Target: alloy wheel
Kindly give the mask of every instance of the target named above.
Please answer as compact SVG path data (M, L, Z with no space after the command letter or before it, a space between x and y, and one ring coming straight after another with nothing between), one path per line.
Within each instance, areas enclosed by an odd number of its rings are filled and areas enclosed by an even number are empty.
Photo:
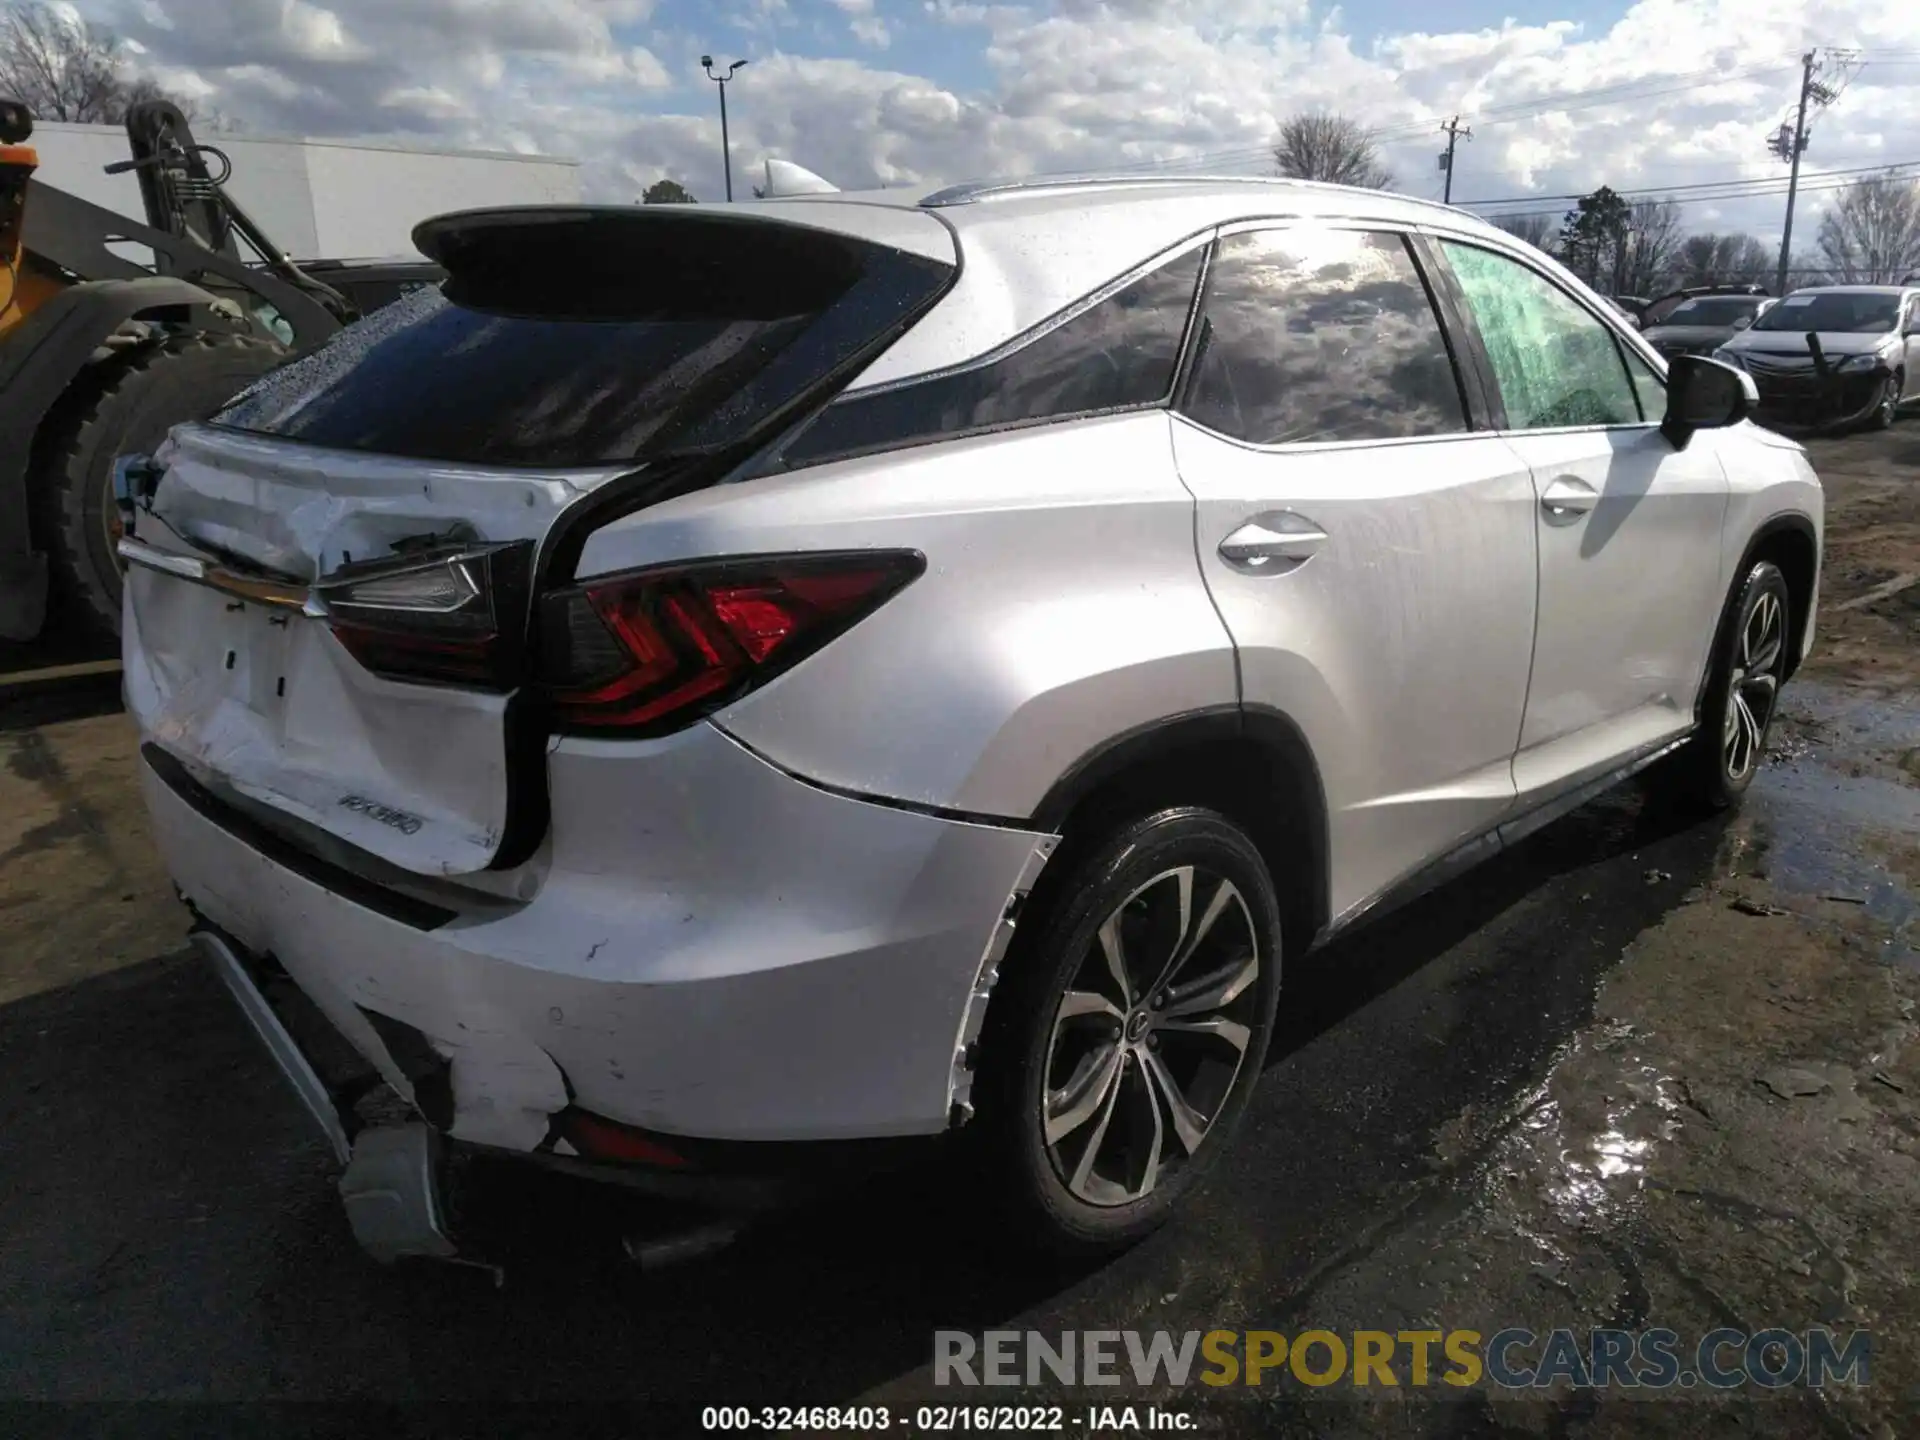
M1098 1207L1122 1206L1147 1197L1199 1151L1234 1087L1258 1019L1261 951L1249 906L1232 880L1198 865L1164 870L1134 891L1099 927L1055 1008L1048 1044L1040 1117L1046 1151L1063 1183L1076 1198Z
M1778 594L1763 590L1745 618L1738 634L1722 741L1722 752L1727 778L1736 784L1746 779L1756 766L1777 699L1785 651L1785 610Z

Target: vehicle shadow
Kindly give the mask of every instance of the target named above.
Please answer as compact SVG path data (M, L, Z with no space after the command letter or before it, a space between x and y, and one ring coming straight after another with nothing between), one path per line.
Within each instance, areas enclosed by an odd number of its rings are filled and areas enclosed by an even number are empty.
M1590 891L1574 897L1579 910L1559 916L1570 927L1586 926L1599 947L1616 949L1672 907L1683 890L1710 870L1721 826L1659 794L1656 782L1632 782L1535 833L1436 889L1407 901L1376 919L1368 919L1290 966L1268 1059L1270 1069L1389 989L1420 971L1436 957L1468 942L1514 907L1541 897L1547 884L1574 871L1596 870L1596 880L1613 879L1597 902ZM1646 870L1606 878L1597 873L1608 863L1684 838L1682 871L1652 869L1668 878L1649 884Z
M1136 1324L1202 1322L1205 1314L1153 1316L1189 1276L1195 1306L1215 1275L1282 1302L1315 1253L1345 1243L1463 1105L1498 1107L1589 1014L1594 986L1624 946L1712 866L1718 827L1685 825L1629 789L1579 812L1460 879L1291 967L1272 1061L1229 1164L1169 1231L1105 1266L1038 1262L1000 1232L961 1155L950 1149L911 1169L867 1180L835 1199L767 1219L722 1254L652 1274L630 1264L618 1241L663 1217L626 1193L516 1166L497 1167L476 1202L491 1233L507 1236L503 1289L478 1271L428 1264L379 1269L356 1250L331 1192L325 1156L213 977L185 958L164 960L0 1009L0 1095L31 1097L0 1114L0 1141L12 1155L14 1217L0 1224L0 1332L13 1336L0 1360L0 1396L192 1393L228 1398L613 1402L659 1421L646 1434L694 1429L703 1404L843 1404L928 1364L935 1329ZM75 1135L113 1137L78 1166Z

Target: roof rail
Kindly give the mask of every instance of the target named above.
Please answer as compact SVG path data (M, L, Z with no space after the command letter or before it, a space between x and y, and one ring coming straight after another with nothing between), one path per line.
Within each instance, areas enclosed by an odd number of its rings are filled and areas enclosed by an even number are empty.
M1119 188L1229 183L1251 185L1301 186L1317 183L1279 177L1214 174L1143 174L1123 172L1090 172L1063 176L1040 176L1005 180L964 182L926 195L918 203L925 208L937 208L968 203L1014 193L1043 193L1048 191L1103 187Z
M1251 176L1243 174L1144 174L1124 172L1090 172L1078 175L1029 177L1022 179L965 182L930 193L917 202L921 208L942 208L1004 197L1101 188L1113 189L1219 185L1286 188L1352 192L1360 187L1274 176ZM1462 207L1395 192L1376 192L1389 195L1396 202L1451 214L1483 219Z

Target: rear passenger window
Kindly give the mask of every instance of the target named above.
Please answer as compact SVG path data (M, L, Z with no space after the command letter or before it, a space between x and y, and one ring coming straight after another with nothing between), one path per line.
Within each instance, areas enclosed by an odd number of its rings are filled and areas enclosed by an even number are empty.
M1484 249L1448 241L1441 242L1479 329L1504 402L1508 429L1639 424L1642 413L1612 331L1562 290L1520 262Z
M786 463L795 465L1012 424L1159 404L1169 395L1199 273L1201 251L1196 249L1145 275L1076 316L1043 332L998 361L868 394L855 392L834 403L786 449Z
M1371 440L1452 433L1467 429L1463 399L1439 321L1403 237L1393 234L1300 227L1235 235L1221 242L1208 276L1192 386L1184 409L1193 419L1224 435L1260 444Z

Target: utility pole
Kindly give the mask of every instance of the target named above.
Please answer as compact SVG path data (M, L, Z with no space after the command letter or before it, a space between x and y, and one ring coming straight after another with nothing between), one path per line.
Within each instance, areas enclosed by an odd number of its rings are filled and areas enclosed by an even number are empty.
M1464 137L1470 140L1473 136L1470 128L1461 126L1457 114L1439 127L1448 137L1448 148L1440 158L1440 168L1445 172L1443 203L1450 203L1456 145L1459 138Z
M726 98L726 86L738 70L750 62L744 60L734 61L723 75L716 75L713 70L713 58L709 55L702 55L701 62L708 79L715 82L719 89L722 132L723 164L726 200L731 202L733 198L730 161L730 146Z
M1787 292L1792 231L1801 158L1807 146L1807 130L1810 104L1828 105L1837 97L1835 91L1816 82L1815 77L1819 56L1818 49L1810 49L1803 57L1803 77L1792 125L1783 123L1768 141L1768 147L1776 156L1791 164L1782 239L1778 263L1776 289L1781 295Z

